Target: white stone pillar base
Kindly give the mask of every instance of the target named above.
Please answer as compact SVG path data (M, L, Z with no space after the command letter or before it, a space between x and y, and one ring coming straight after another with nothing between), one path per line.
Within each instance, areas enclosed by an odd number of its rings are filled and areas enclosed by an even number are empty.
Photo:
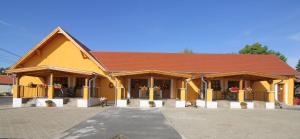
M205 108L205 101L203 100L196 100L196 106L203 108Z
M207 108L212 109L216 109L217 107L217 101L213 101L211 102L207 102ZM205 108L205 102L206 104L205 100L196 100L196 104L198 107Z
M163 101L161 100L154 100L155 106L156 107L162 107L163 105Z
M84 99L77 99L77 107L86 107L84 108L88 107L88 100Z
M139 100L139 106L143 108L147 108L150 107L149 102L149 100Z
M117 100L117 107L127 107L127 100Z
M22 98L13 98L13 101L12 106L15 107L22 107Z
M176 101L176 108L184 108L185 106L185 101Z
M247 109L254 109L254 102L246 102L247 104Z
M275 109L275 103L273 102L266 102L266 109Z
M215 101L210 101L212 102L207 102L207 108L210 109L216 109L217 108L217 104L219 104Z
M233 109L241 109L241 107L240 102L239 102L233 101L235 102L230 102L230 108Z

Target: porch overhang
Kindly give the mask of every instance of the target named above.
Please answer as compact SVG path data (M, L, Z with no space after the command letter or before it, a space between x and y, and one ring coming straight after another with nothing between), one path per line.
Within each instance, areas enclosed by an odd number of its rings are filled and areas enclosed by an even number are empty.
M6 70L6 73L9 74L19 74L26 75L39 76L48 75L47 73L53 72L62 73L66 73L70 74L81 75L87 76L98 75L94 72L89 71L74 69L61 67L49 66L38 66L34 67L30 67L22 68L12 69Z
M111 73L111 75L116 77L123 76L139 75L144 74L157 74L169 76L184 78L191 78L192 76L192 75L180 73L174 72L163 71L157 70L144 70L140 71L131 71Z
M288 78L284 76L282 76L276 75L263 73L255 72L251 72L243 71L241 72L234 72L220 73L206 74L205 77L209 79L227 78L234 78L252 80L283 80Z

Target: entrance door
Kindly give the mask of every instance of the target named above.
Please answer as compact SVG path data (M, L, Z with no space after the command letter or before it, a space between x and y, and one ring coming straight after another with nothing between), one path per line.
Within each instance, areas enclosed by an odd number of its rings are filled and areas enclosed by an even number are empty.
M162 99L169 99L171 96L171 92L170 94L171 90L171 80L163 79L155 79L154 82L154 87L159 87L161 91L162 95ZM157 92L158 96L160 92Z
M139 89L144 86L146 86L147 88L148 84L148 80L146 79L131 79L131 98L139 98Z
M277 88L278 92L277 95L279 103L280 102L284 102L284 84L278 84Z

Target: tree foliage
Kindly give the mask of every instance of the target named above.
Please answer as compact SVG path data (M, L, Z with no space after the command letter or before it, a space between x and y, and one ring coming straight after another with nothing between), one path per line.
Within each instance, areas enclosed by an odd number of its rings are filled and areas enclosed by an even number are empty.
M191 49L186 48L181 52L187 54L192 54L193 52L193 50Z
M8 68L4 68L0 67L0 75L4 75L5 74L5 70L9 69Z
M262 44L261 44L257 42L258 43L250 44L252 45L247 45L238 52L241 54L271 54L275 55L281 59L281 60L285 62L287 61L287 57L280 53L280 52L272 50L269 50L267 46L262 46Z
M299 58L296 68L296 70L300 72L300 60Z

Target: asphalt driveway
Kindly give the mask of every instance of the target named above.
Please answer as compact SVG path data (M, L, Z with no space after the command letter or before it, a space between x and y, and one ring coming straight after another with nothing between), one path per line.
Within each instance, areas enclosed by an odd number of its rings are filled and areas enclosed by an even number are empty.
M12 97L10 96L0 96L0 107L4 105L12 105Z
M60 137L62 138L71 139L79 138L100 139L98 138L108 139L118 134L125 136L131 139L180 139L181 137L175 129L171 127L169 123L158 109L149 109L145 110L136 108L111 108L104 112L99 113L93 117L79 124L63 133Z

